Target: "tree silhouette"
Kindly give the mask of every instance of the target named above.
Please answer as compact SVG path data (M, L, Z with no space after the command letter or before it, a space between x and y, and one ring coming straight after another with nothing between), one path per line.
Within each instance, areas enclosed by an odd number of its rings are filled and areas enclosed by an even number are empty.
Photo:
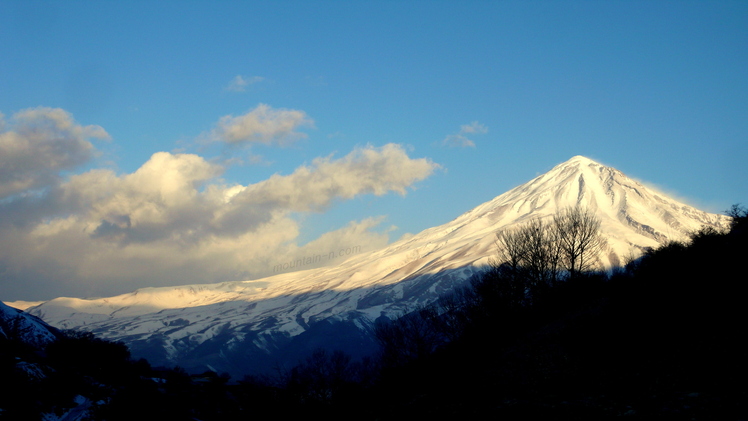
M557 241L564 269L569 273L570 277L576 277L582 272L594 269L598 261L598 256L605 244L605 241L600 233L601 222L591 210L576 206L566 208L554 215L553 220L554 236L553 241Z
M553 226L540 219L534 219L522 225L500 231L496 234L497 258L490 263L495 268L504 267L504 272L508 271L511 277L526 281L531 289L544 284L549 284L557 280L559 273L559 244L556 240L556 233Z

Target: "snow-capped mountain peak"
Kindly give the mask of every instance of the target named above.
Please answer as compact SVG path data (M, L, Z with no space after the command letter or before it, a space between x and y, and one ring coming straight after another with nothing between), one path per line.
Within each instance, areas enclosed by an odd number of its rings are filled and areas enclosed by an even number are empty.
M682 238L703 226L726 227L729 221L728 217L703 212L653 191L617 170L582 156L576 156L545 173L459 216L446 224L429 229L377 251L357 255L338 265L278 275L258 280L164 288L148 288L115 297L88 300L59 298L28 309L55 326L90 330L107 338L121 340L131 346L134 355L145 357L157 364L179 364L188 369L203 370L209 365L219 370L237 373L256 371L264 364L273 364L281 353L287 361L297 357L307 348L322 344L357 353L350 343L371 341L366 332L376 318L383 316L393 317L450 291L483 268L495 254L495 232L535 218L547 218L566 207L579 206L593 210L600 219L607 246L600 260L605 266L615 266L646 248Z

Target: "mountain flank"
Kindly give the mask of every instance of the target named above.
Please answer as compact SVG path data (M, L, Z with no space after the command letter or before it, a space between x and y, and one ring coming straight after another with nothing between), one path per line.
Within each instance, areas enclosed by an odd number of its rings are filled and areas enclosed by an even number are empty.
M605 244L599 259L600 269L616 267L668 242L683 240L704 226L719 230L728 227L730 218L701 211L652 190L615 169L581 156L576 156L545 173L467 212L446 224L432 228L380 250L357 255L338 265L278 275L257 280L143 289L114 297L93 299L57 298L29 308L29 312L60 328L86 330L104 338L121 341L129 346L135 356L147 358L154 365L179 365L192 372L211 370L238 375L263 372L279 365L292 365L316 348L340 349L357 358L371 354L376 347L372 333L377 320L393 319L464 285L472 277L485 271L496 252L495 232L523 224L536 218L546 219L571 206L590 209L600 221Z

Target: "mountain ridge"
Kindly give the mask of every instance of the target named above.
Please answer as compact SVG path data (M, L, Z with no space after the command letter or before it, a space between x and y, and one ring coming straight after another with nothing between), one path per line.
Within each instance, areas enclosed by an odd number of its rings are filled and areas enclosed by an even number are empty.
M601 230L609 242L600 262L607 267L619 265L628 257L669 241L680 239L704 225L720 228L727 225L729 217L703 212L653 191L617 170L581 156L575 157L442 225L428 229L375 251L359 254L337 265L282 274L255 280L141 289L128 294L92 300L60 297L30 308L29 312L58 327L86 329L108 339L121 340L132 347L134 355L154 359L156 363L184 365L189 360L189 369L211 366L224 371L237 372L241 369L233 359L248 355L264 363L273 359L271 355L298 345L299 338L315 344L309 333L320 329L333 336L328 324L355 336L358 331L364 340L374 321L381 316L391 318L430 301L462 284L471 276L483 270L495 253L494 234L498 229L509 228L533 218L548 218L562 208L576 205L592 209L601 220ZM244 371L253 364L239 364Z
M61 335L59 331L46 323L38 317L0 302L0 337L11 340L17 340L26 344L38 350L42 350L48 344L58 339Z

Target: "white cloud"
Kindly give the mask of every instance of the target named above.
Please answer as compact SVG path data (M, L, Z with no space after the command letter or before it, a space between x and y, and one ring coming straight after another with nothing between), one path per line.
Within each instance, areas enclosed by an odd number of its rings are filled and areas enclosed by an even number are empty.
M453 134L447 136L442 143L444 146L455 147L475 147L475 143L462 134Z
M300 138L305 138L306 134L296 131L301 127L314 127L314 122L304 111L285 109L275 109L265 104L261 104L244 115L236 116L230 115L221 117L209 137L213 140L225 142L230 144L253 143L260 143L267 144L276 143L282 145Z
M10 299L48 299L56 295L97 296L127 292L139 287L241 280L272 275L274 266L292 258L313 253L328 253L344 246L370 251L387 243L387 233L373 231L381 219L364 219L323 235L302 246L298 245L300 228L296 213L322 211L336 202L365 194L406 193L409 187L432 174L439 166L427 159L411 159L400 145L390 144L380 147L361 147L340 158L330 156L316 159L287 175L278 174L252 185L228 184L219 179L225 169L197 155L158 152L133 173L119 174L107 169L94 169L59 182L43 194L32 197L17 195L0 202L0 289ZM93 127L80 132L106 133Z
M476 121L466 125L462 125L460 131L457 133L448 135L442 142L442 146L457 147L475 147L474 141L468 138L467 135L484 134L488 132L488 128L484 125Z
M91 237L125 244L133 242L150 242L170 238L184 243L198 241L198 237L205 232L204 222L210 215L216 202L222 202L222 197L217 196L213 186L204 192L199 189L206 181L214 178L222 173L223 168L208 162L196 155L159 152L132 174L118 176L108 170L96 170L71 177L70 181L61 186L62 193L61 200L68 208L77 210L74 219L85 224L83 228Z
M488 130L486 126L475 121L467 125L462 125L461 128L460 133L467 134L471 134L475 133L480 134L484 134L488 132Z
M258 76L251 76L246 78L240 75L236 75L231 81L225 88L226 91L237 92L245 92L249 86L263 81L265 78Z
M404 195L408 186L431 175L440 166L427 159L411 159L400 145L388 144L380 148L369 146L356 149L343 158L334 160L330 157L315 159L311 166L301 166L288 176L275 175L264 181L248 187L244 195L262 199L268 203L297 211L319 210L329 205L334 198L348 199L360 194L369 194L382 195L390 191L394 191Z
M95 148L87 139L91 138L108 139L109 135L99 126L82 126L77 124L71 115L62 109L40 108L22 110L13 116L10 124L0 123L0 198L33 189L46 187L56 183L59 172L80 166L94 156Z

